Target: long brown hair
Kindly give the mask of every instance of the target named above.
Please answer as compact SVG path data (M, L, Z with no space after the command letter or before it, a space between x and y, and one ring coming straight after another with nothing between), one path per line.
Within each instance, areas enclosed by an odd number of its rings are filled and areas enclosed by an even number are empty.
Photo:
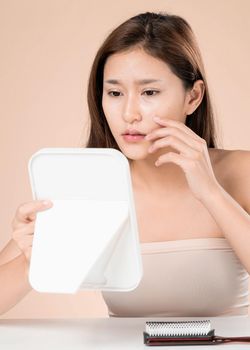
M196 80L202 79L205 86L205 91L202 101L196 110L190 115L186 116L186 125L206 141L208 147L213 148L217 148L216 142L214 116L202 59L193 31L187 21L178 16L167 14L164 12L155 13L147 12L135 16L127 20L112 31L105 40L99 49L93 62L89 78L87 97L91 124L86 147L114 148L120 150L110 130L102 107L103 77L104 66L106 61L109 56L116 53L130 50L136 47L140 47L147 53L167 63L173 73L181 79L185 89L191 88Z

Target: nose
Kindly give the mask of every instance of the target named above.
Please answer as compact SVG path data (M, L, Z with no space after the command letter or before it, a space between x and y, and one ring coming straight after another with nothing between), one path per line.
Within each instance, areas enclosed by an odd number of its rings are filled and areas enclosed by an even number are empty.
M126 102L125 102L123 114L123 118L127 123L131 124L135 121L139 121L142 119L141 116L139 105L139 104L135 96L131 96L129 97L128 97Z

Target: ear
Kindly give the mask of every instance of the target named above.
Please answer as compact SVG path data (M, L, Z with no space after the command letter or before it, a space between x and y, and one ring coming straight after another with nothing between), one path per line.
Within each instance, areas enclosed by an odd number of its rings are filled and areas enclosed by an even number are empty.
M203 80L196 80L193 86L187 93L185 105L185 109L186 115L189 115L193 113L198 107L202 101L204 94L205 90L205 86Z

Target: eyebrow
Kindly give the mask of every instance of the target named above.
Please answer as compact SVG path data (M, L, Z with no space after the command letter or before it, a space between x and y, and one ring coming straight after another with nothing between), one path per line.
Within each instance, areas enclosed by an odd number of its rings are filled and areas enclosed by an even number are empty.
M138 85L143 85L156 82L161 82L164 80L158 79L140 79L142 80L137 80L134 82ZM109 79L104 81L105 83L117 85L122 84L118 81L120 80L113 79Z

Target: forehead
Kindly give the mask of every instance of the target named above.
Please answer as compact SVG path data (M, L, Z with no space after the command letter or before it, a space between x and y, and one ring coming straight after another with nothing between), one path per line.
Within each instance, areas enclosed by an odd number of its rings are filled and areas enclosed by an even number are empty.
M104 69L104 75L105 79L117 79L131 76L136 77L143 77L144 79L148 78L161 79L164 77L171 77L173 74L171 70L167 64L163 61L148 54L142 49L136 49L131 51L121 52L109 56L105 64ZM129 76L127 75L129 72Z

